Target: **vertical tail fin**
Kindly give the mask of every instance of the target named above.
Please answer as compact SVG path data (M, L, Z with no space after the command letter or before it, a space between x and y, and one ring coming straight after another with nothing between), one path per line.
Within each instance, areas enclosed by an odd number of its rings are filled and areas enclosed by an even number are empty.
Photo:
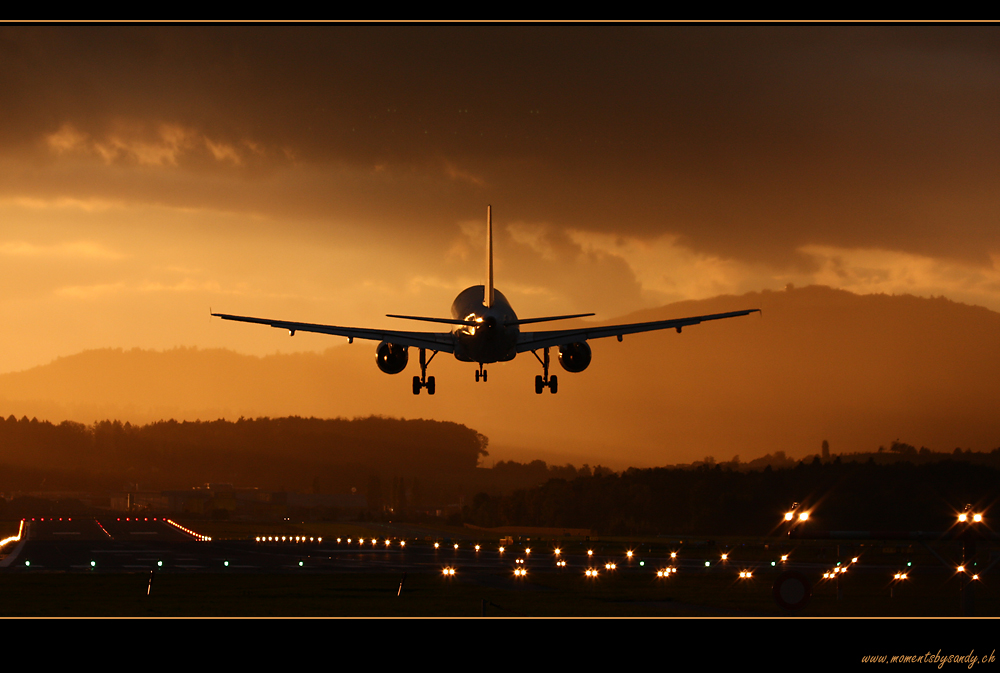
M488 205L487 216L487 233L488 237L487 248L487 281L485 287L484 305L488 308L492 307L494 300L494 294L493 253L493 241L492 230L491 207L492 206Z

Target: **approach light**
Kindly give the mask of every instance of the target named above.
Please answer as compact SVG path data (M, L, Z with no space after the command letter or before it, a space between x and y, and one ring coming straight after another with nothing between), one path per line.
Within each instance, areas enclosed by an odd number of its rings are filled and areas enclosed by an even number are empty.
M957 572L963 573L964 571L965 573L965 566L963 565L961 565L957 567Z
M504 546L500 546L499 549L499 553L501 553L501 554L505 552L505 548Z
M677 556L677 552L671 552L670 557L671 559L675 559Z
M973 515L973 521L979 523L977 522L982 522L982 515L977 513Z
M456 542L453 546L456 551L459 547L459 546Z
M436 542L434 544L434 548L437 549L438 549L440 545L438 544L440 543Z
M476 552L479 552L480 550L480 545L478 544L476 544L474 548Z
M788 555L786 554L781 556L781 560L783 563L788 561Z
M593 555L593 550L588 550L587 553L588 557L592 557Z
M531 549L530 548L526 548L525 551L525 556L530 555L531 551Z
M554 550L554 554L558 557L561 553L561 549L559 548L555 548Z
M858 557L853 557L851 562L853 563L857 563L858 561Z
M784 516L784 520L786 521L790 521L794 518L794 513L792 512L786 512Z
M443 574L446 576L454 576L455 574L455 569L452 567L445 567L443 570Z
M723 553L721 556L721 560L723 561L727 561L728 559L728 555L727 553Z
M809 512L803 512L799 514L799 521L802 522L807 521L809 518Z
M967 514L963 512L958 515L958 521L961 522L966 522L968 518Z
M385 542L385 546L388 547L391 545L391 541L388 539L386 539Z
M406 542L404 541L406 540L401 540L400 543L400 547L405 547Z
M631 559L633 555L633 552L630 550L628 550L626 554L627 558Z

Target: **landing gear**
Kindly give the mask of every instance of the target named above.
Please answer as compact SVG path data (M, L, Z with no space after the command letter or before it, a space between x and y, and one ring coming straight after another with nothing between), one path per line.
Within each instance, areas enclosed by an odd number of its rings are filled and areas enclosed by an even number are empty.
M487 372L484 368L484 363L479 363L479 369L475 374L475 378L476 382L482 381L485 382L487 381Z
M543 367L543 375L536 375L535 380L535 393L540 395L547 386L551 393L554 394L558 392L558 378L554 375L550 377L548 373L550 360L549 355L549 347L543 348L543 358L539 358L536 351L531 352L539 361Z
M426 349L420 347L419 352L419 362L421 370L420 376L414 376L412 382L413 395L419 395L421 388L426 388L429 395L435 395L435 376L428 377L426 374L427 367L436 355L438 351L433 351L430 359L426 358Z

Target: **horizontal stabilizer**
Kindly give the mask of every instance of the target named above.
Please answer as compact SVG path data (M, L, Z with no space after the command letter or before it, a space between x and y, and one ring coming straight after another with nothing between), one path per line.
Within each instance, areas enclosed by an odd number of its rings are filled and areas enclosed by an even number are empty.
M412 316L388 314L385 317L423 321L437 323L473 326L480 326L479 322L467 320L442 318Z
M579 314L543 317L516 320L506 322L505 325L518 325L541 322L560 320L594 316L594 313L587 313L585 314Z

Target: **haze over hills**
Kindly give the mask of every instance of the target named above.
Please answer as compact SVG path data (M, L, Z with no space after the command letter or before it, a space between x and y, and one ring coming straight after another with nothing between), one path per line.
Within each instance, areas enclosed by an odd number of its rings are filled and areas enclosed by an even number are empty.
M310 335L324 352L254 357L223 350L176 349L165 351L90 350L28 370L0 375L0 414L89 423L109 417L141 423L170 418L182 420L294 415L326 418L377 415L455 421L490 437L490 460L541 458L551 463L601 463L616 468L692 462L710 455L721 461L739 455L745 460L781 449L794 458L817 452L824 439L835 453L874 450L897 439L943 452L959 446L981 451L1000 447L1000 425L995 418L1000 376L1000 313L939 298L855 294L818 286L678 303L605 322L633 322L760 307L764 314L685 327L683 333L661 332L592 341L593 363L583 374L571 374L553 366L560 379L559 394L534 395L532 377L542 369L529 353L511 363L489 365L489 383L474 382L474 367L443 354L429 366L437 381L437 395L412 396L409 379L418 369L413 361L402 375L386 376L375 367L373 343ZM288 338L285 332L254 325L237 325L215 321L217 330L257 330L260 340Z

